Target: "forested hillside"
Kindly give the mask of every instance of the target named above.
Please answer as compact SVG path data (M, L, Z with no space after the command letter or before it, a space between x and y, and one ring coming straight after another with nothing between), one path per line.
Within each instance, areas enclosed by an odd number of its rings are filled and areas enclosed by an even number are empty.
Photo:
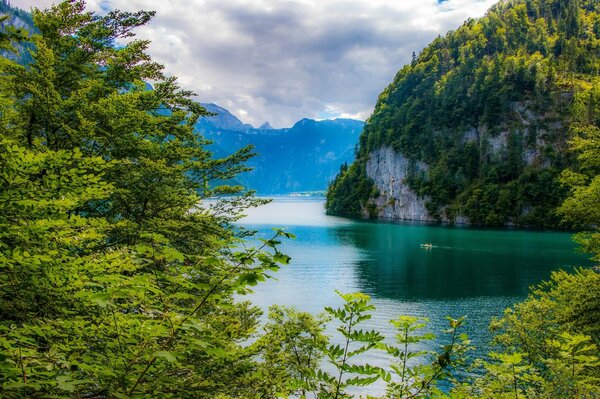
M10 5L7 0L0 0L0 30L8 33L14 37L23 36L31 34L35 31L32 17L30 13ZM32 60L28 50L31 49L31 44L21 41L13 41L11 46L14 46L16 51L9 51L6 49L0 49L0 55L7 58L15 60L23 65L31 62Z
M555 210L568 193L559 181L560 172L572 164L572 156L565 150L574 130L584 126L600 125L600 2L593 0L513 0L499 2L481 19L467 21L456 30L436 39L397 74L394 80L382 93L361 137L358 158L355 164L341 171L329 189L327 207L330 214L459 222L481 225L560 226Z

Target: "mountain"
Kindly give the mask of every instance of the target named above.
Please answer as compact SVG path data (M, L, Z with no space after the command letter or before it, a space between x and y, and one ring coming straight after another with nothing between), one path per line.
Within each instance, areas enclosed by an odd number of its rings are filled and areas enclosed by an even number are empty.
M559 227L555 210L567 194L560 182L561 172L573 162L568 143L574 132L583 126L600 126L600 5L597 0L505 0L496 4L481 19L470 19L456 30L436 39L410 64L403 67L389 86L381 93L374 111L361 135L355 163L341 171L329 188L326 207L328 214L494 226L502 225Z
M355 147L364 125L362 121L343 119L320 121L305 119L286 129L273 129L269 122L265 122L257 129L250 125L243 123L226 109L212 103L200 104L214 115L202 118L197 122L196 130L214 142L209 147L216 157L224 157L247 145L254 145L257 156L251 159L247 164L255 169L250 172L242 173L236 180L228 183L241 184L262 194L287 194L293 192L325 191L329 182L333 179L340 166L353 161ZM6 0L0 0L0 14L8 15L7 19L0 23L0 31L4 31L7 26L34 32L32 14L11 6ZM16 44L16 53L6 51L2 52L2 56L16 59L22 66L30 63L30 57L24 46ZM153 90L152 86L147 82L147 90Z
M7 0L0 0L0 17L6 17L6 19L0 21L0 32L7 32L8 28L24 33L31 33L35 32L33 20L31 14L23 10L11 6ZM0 50L0 55L9 59L16 61L22 65L30 64L31 60L31 57L27 49L31 47L30 43L25 44L17 43L13 43L15 51Z
M271 130L273 129L269 122L267 121L263 123L259 128L259 129L264 130Z
M364 122L350 119L341 119L317 121L309 119L303 119L290 128L280 129L273 129L267 122L257 129L240 121L225 109L213 104L202 104L210 111L219 115L201 118L198 122L197 130L206 138L214 142L208 148L218 157L226 156L247 145L253 145L258 155L247 162L254 170L242 174L232 183L241 184L262 194L287 194L293 192L303 192L324 191L342 165L353 161L356 144L364 126Z
M245 131L254 129L251 125L242 123L238 118L233 115L226 109L212 103L201 103L202 106L208 111L214 114L213 116L202 118L198 127L202 128L202 127L215 129L219 129L233 131Z

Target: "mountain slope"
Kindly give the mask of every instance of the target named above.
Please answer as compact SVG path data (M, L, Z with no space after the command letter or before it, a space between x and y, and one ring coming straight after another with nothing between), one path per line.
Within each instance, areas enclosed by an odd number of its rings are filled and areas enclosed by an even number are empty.
M357 161L338 175L328 191L327 211L331 214L384 218L455 222L483 225L557 226L556 208L565 195L558 178L562 170L572 162L567 150L569 137L573 128L580 125L599 125L600 83L600 3L596 0L515 0L498 2L482 19L467 21L458 29L434 40L413 63L401 69L391 84L382 93L361 137Z
M200 103L204 108L215 115L207 118L203 118L198 122L198 128L219 129L234 131L245 131L254 129L251 125L242 123L238 118L231 114L228 110L213 103Z
M253 170L242 174L232 183L241 184L262 194L286 194L294 192L324 191L342 164L349 163L353 161L355 147L364 125L362 121L343 119L316 121L309 119L303 119L290 128L282 129L273 129L267 122L257 129L249 125L244 124L224 109L213 104L202 104L210 111L218 115L200 119L197 125L197 130L214 143L208 147L217 157L226 156L247 145L254 145L257 156L249 160L248 164Z
M0 18L5 17L7 18L0 22L0 32L7 32L8 28L13 29L23 34L32 34L35 30L31 14L23 10L14 7L9 4L7 0L0 0ZM0 54L1 56L17 62L22 65L29 64L32 60L28 50L32 45L29 43L13 43L14 51L4 50L0 50Z

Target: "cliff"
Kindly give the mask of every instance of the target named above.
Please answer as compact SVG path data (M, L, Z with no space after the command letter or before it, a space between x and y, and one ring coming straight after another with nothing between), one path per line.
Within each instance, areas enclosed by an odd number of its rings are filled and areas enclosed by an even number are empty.
M366 165L367 176L372 179L379 195L371 200L377 212L377 217L385 219L397 219L423 221L429 222L434 221L427 211L426 204L428 198L418 196L409 186L406 181L410 173L410 169L416 167L420 170L426 171L428 166L422 163L412 166L410 160L388 147L383 147L371 153ZM367 208L362 216L369 217Z
M4 18L0 22L0 32L5 32L9 31L16 32L26 35L36 32L31 14L25 11L12 6L5 0L0 0L0 18ZM29 64L32 60L28 50L32 47L32 43L21 43L13 42L12 45L15 51L9 50L0 50L0 54L1 56L18 62L19 64L24 65Z

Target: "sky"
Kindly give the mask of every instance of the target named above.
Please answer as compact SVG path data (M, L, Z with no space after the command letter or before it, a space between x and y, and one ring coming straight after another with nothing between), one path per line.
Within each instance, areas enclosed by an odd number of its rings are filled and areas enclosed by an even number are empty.
M392 80L397 71L434 38L460 26L466 18L482 16L496 0L87 0L87 8L100 14L114 8L125 11L154 10L158 14L149 24L137 30L137 38L152 40L149 52L153 59L164 65L167 74L177 76L182 86L195 92L200 102L212 102L226 108L244 122L257 126L268 120L274 128L288 127L302 118L325 119L341 117L366 120L372 112L379 94ZM52 4L53 0L10 0L11 5L28 10L32 7L45 8Z

